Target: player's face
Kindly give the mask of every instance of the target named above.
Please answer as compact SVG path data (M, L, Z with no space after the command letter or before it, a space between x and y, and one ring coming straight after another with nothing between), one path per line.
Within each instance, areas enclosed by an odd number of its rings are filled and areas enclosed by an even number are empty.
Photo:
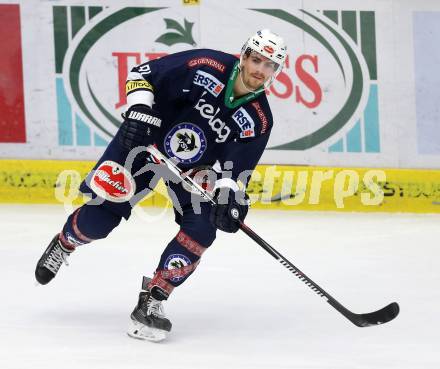
M244 56L242 64L242 74L243 81L247 87L253 90L257 90L259 88L267 81L272 77L276 70L277 64L259 53L252 51L249 56Z

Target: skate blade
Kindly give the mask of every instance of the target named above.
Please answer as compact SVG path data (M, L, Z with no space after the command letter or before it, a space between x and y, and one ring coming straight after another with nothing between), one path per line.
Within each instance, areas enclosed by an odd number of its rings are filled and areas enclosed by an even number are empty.
M153 342L159 342L165 340L167 337L167 331L149 327L139 322L131 320L127 333L130 337L142 340L147 340Z

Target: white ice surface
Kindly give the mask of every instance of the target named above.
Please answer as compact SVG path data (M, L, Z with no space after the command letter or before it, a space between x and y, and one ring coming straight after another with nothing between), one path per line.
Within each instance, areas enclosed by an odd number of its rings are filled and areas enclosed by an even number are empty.
M164 247L177 231L170 211L152 223L135 216L120 225L107 239L85 246L70 257L70 267L63 266L58 276L47 286L34 286L34 266L51 238L64 224L67 213L59 206L2 205L0 209L0 369L137 368L169 369L205 368L396 369L440 369L440 244L440 215L311 213L252 210L246 222L298 267L347 307L356 312L370 312L396 300L401 305L401 314L393 321L378 327L357 328L243 234L228 235L220 232L212 248L205 253L197 270L184 285L176 289L164 307L173 324L173 331L168 341L158 344L130 339L125 332L129 315L136 302L142 274L151 275ZM144 208L150 214L157 210Z

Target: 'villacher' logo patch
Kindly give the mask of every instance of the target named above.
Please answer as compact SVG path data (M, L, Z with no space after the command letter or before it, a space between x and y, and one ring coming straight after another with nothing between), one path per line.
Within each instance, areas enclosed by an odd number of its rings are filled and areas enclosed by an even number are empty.
M134 195L136 186L133 178L129 172L121 165L113 161L103 161L95 171L90 182L90 188L99 196L111 202L122 202L129 201L132 196Z
M202 130L194 124L190 123L181 123L174 127L166 136L164 142L164 146L165 150L170 157L175 157L180 163L189 164L198 161L206 150L207 146L206 138Z

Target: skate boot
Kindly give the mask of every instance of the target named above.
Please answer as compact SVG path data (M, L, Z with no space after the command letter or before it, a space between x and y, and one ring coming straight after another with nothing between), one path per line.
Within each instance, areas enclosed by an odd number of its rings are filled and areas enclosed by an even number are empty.
M137 306L136 306L131 315L131 320L127 334L134 338L143 339L156 342L164 340L169 332L171 331L172 324L166 317L162 305L162 300L165 300L164 296L156 291L151 292L148 288L148 284L151 280L150 278L144 277L142 287L143 291L140 292Z
M67 249L62 246L59 240L59 235L57 234L53 239L42 256L38 262L36 267L35 274L36 279L40 284L44 285L50 282L54 278L62 264L64 263L68 265L67 259L72 251Z

